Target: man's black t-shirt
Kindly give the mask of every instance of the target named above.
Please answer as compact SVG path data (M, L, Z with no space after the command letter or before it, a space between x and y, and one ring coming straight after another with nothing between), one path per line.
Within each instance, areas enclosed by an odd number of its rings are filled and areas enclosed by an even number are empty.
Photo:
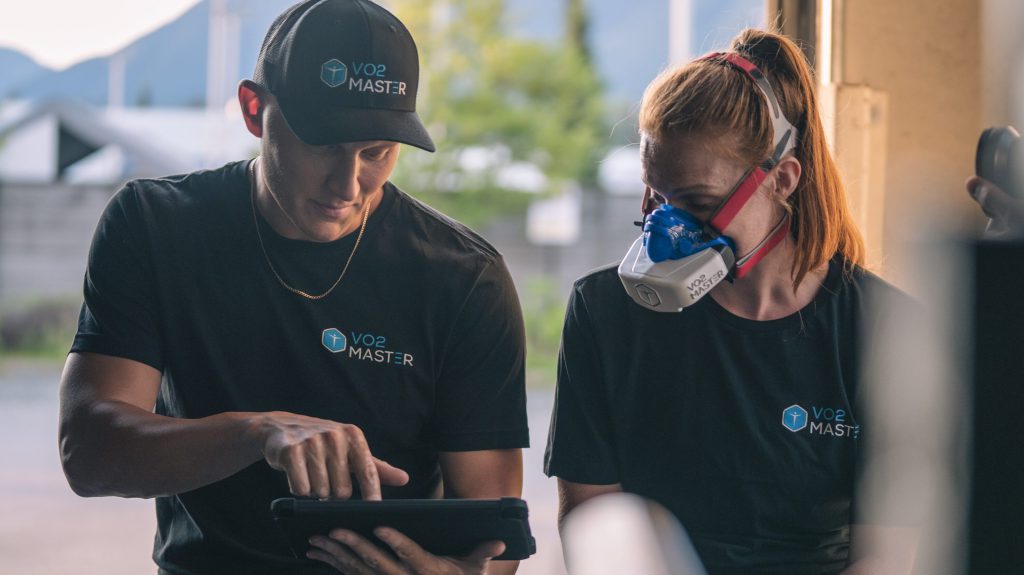
M624 491L640 494L664 505L680 519L710 573L822 574L842 570L848 556L851 504L861 425L857 407L858 368L867 292L877 288L896 291L881 280L859 268L844 274L842 261L832 261L824 285L811 303L794 315L771 321L754 321L735 316L708 297L680 313L656 313L630 301L613 267L596 271L576 282L567 311L559 364L558 386L546 457L545 473L587 485L621 483Z
M227 411L285 411L358 425L375 455L408 472L411 479L403 488L384 488L384 498L436 497L441 491L438 452L526 447L527 443L524 380L524 335L517 295L501 256L478 236L388 184L343 280L329 296L315 302L286 291L268 268L255 233L259 224L270 259L288 284L311 293L323 292L334 282L354 246L356 233L326 244L285 239L253 212L245 161L219 169L170 178L131 181L112 199L98 225L86 274L84 304L72 350L123 357L148 364L164 373L156 413L182 418L198 418ZM159 526L153 558L165 573L333 572L322 565L295 561L271 524L269 502L289 494L285 475L261 461L222 481L189 492L156 499Z

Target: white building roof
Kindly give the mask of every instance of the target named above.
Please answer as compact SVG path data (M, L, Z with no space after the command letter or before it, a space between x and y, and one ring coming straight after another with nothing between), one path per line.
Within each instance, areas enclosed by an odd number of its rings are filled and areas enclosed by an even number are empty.
M40 104L24 102L5 103L0 108L0 180L43 183L60 179L69 182L99 184L117 184L134 177L152 177L216 167L231 161L252 157L258 150L259 140L248 133L239 112L228 108L222 113L190 108L100 108L68 101L53 101ZM68 148L78 151L69 156Z

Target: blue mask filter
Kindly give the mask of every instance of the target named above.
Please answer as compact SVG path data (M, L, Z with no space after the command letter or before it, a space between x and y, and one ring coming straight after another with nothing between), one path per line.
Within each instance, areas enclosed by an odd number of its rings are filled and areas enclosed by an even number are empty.
M731 239L721 236L706 242L703 226L697 218L687 212L667 204L662 204L647 217L643 229L643 244L647 249L648 258L655 263L671 259L676 260L690 256L700 251L717 246L728 247L735 252L735 247Z

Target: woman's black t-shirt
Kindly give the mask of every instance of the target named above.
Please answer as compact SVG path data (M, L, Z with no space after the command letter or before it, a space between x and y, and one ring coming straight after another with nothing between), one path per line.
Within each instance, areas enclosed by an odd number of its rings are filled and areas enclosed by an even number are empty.
M877 277L859 268L844 273L842 261L831 261L825 282L811 303L790 317L769 321L753 321L733 315L708 296L680 313L658 313L643 308L628 299L614 267L598 270L575 282L567 313L559 362L557 393L545 462L546 474L587 485L621 483L623 490L656 500L674 513L687 531L707 568L713 573L821 574L842 570L848 555L852 500L862 421L858 407L858 372L869 290L897 291Z

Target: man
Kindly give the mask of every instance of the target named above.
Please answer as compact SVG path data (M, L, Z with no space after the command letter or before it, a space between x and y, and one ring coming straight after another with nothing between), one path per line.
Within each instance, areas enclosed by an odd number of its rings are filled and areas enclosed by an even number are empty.
M311 561L294 559L271 523L270 501L289 494L322 498L496 497L521 495L521 448L527 445L523 367L524 339L519 301L501 256L476 234L418 202L388 182L402 142L433 152L434 145L415 113L419 58L412 38L399 20L369 0L306 0L279 16L264 39L253 80L240 83L239 100L248 130L261 141L259 158L171 178L130 181L110 202L98 226L89 259L80 324L62 377L60 451L71 488L83 496L157 497L158 526L153 556L162 573L470 573L515 571L515 563L488 563L503 550L499 542L483 544L467 558L435 558L392 529L377 533L396 553L390 554L341 529L312 541Z

